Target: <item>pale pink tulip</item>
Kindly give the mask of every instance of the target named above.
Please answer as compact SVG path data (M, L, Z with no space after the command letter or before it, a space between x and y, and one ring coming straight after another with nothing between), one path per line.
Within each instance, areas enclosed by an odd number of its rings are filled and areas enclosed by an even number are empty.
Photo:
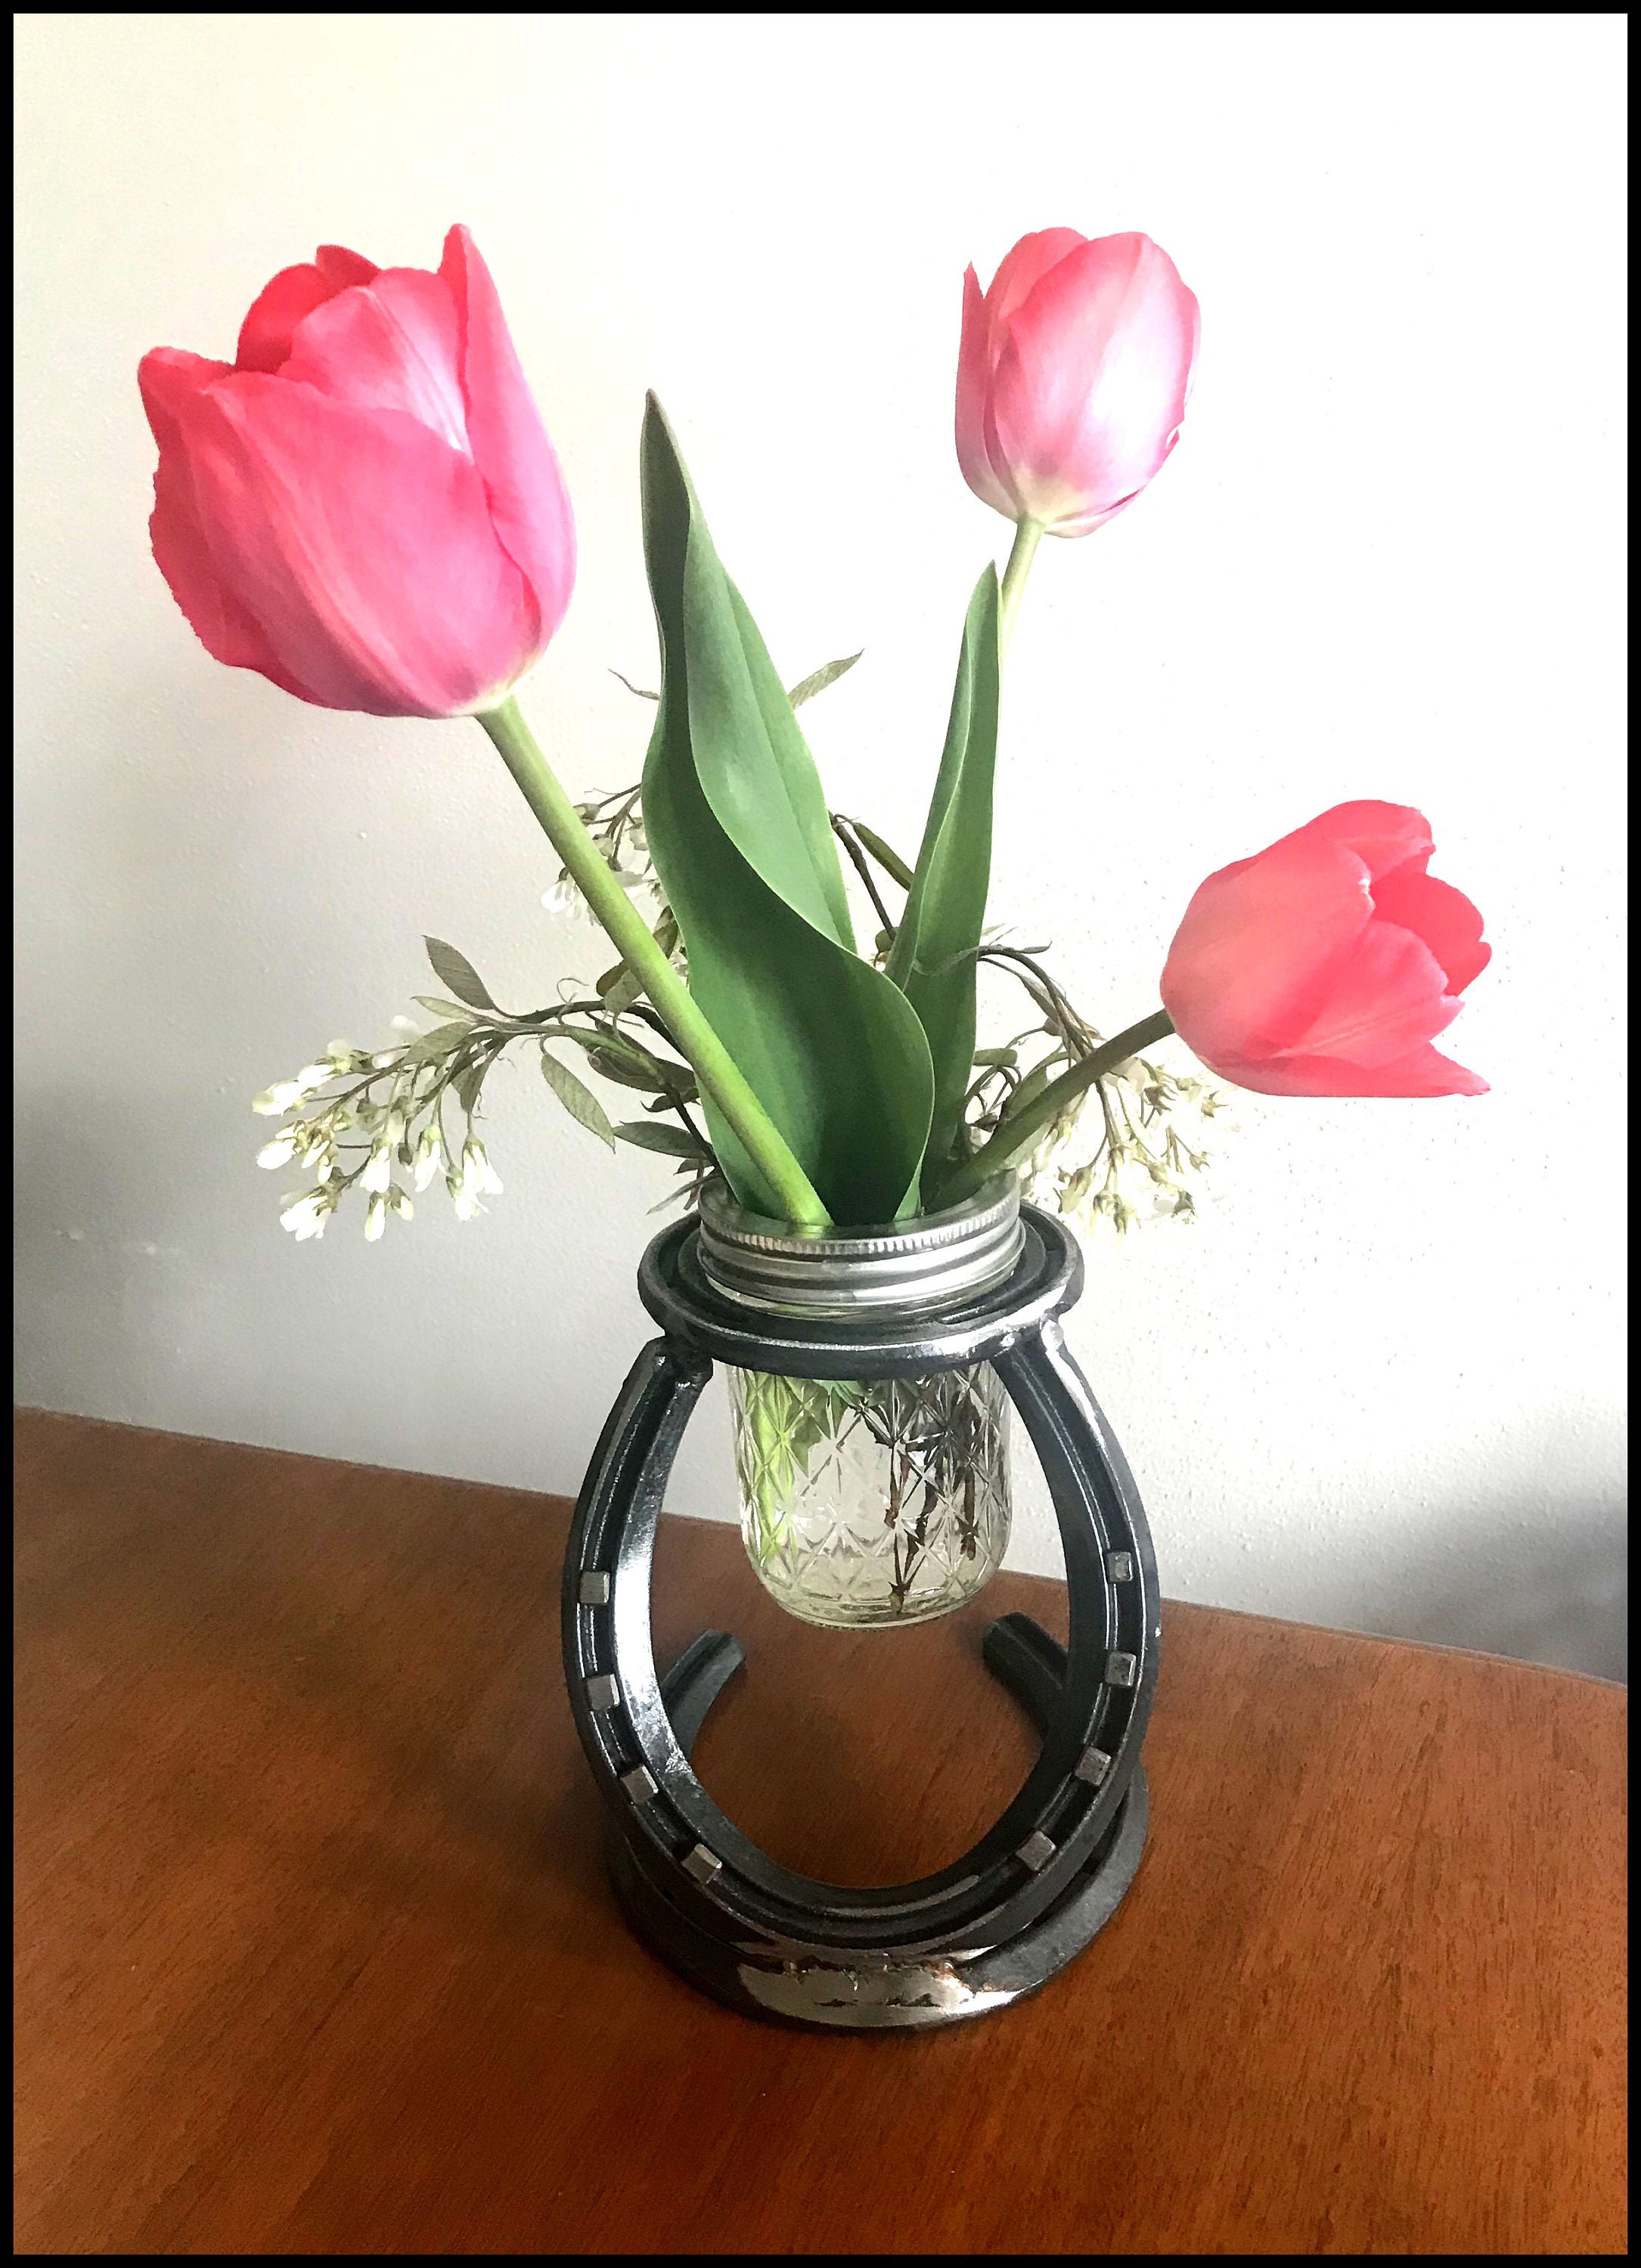
M1196 890L1172 945L1161 983L1162 1002L1180 1036L1211 1070L1232 1083L1261 1094L1319 1096L1415 1096L1486 1093L1488 1084L1430 1044L1460 1011L1462 992L1490 960L1479 910L1459 891L1425 872L1434 846L1429 825L1416 809L1362 800L1336 806L1256 855L1214 873Z
M1069 228L1027 234L1006 255L984 296L972 267L966 271L956 414L957 450L964 475L977 495L1011 520L1031 519L1055 535L1084 535L1124 509L1152 480L1178 439L1199 340L1199 307L1166 254L1143 233L1123 233L1089 240Z
M385 715L447 717L493 708L545 649L567 607L574 574L573 519L560 469L518 363L492 278L464 226L449 231L439 272L377 267L336 246L275 276L245 317L233 365L167 348L148 353L138 372L144 402L159 451L151 532L155 557L181 608L209 652L320 706Z

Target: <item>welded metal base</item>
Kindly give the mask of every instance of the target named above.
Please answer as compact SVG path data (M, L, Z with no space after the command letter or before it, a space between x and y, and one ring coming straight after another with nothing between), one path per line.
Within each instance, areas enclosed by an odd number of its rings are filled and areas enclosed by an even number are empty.
M614 1888L630 1923L662 1957L698 1987L741 2013L802 2025L850 2029L930 2028L998 2009L1040 1987L1079 1953L1114 1912L1135 1877L1145 1840L1148 1809L1145 1774L1139 1769L1097 1854L1054 1905L1009 1942L987 1950L905 1960L858 1948L846 1959L806 1954L787 1957L750 1940L732 1943L694 1923L639 1860L632 1843L615 1827L606 1834L606 1855ZM744 1659L739 1642L727 1633L710 1631L696 1640L662 1683L662 1697L686 1756L711 1705ZM987 1665L1043 1724L1043 1680L1056 1689L1064 1651L1029 1617L1015 1614L992 1624L985 1638Z
M1126 1462L1064 1344L1055 1319L1080 1290L1081 1262L1058 1222L1026 1208L1027 1248L1009 1281L960 1313L916 1328L750 1319L705 1285L692 1263L693 1224L667 1231L647 1253L639 1288L667 1335L644 1350L604 1430L578 1506L564 1573L564 1660L573 1716L608 1809L610 1867L624 1911L651 1947L698 1987L748 2014L816 2028L929 2028L1002 2008L1055 1975L1109 1918L1134 1879L1145 1838L1148 1799L1139 1755L1156 1675L1158 1599L1149 1532ZM963 1859L918 1882L876 1890L820 1883L785 1869L740 1832L706 1794L688 1759L706 1713L744 1657L735 1638L716 1631L699 1638L662 1680L655 1671L649 1627L649 1567L666 1476L713 1358L789 1375L873 1378L992 1361L1032 1437L1056 1507L1067 1569L1070 1632L1064 1650L1026 1616L1005 1616L987 1631L985 1660L1043 1730L1039 1761L999 1821Z

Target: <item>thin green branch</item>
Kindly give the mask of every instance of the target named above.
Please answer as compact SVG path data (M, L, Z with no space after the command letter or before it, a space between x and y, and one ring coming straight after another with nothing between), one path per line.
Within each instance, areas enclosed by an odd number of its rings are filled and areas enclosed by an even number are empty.
M1048 1085L1035 1100L968 1158L940 1188L932 1200L935 1208L949 1207L970 1196L992 1176L1030 1152L1069 1101L1151 1043L1170 1035L1174 1028L1166 1012L1160 1010L1117 1035Z

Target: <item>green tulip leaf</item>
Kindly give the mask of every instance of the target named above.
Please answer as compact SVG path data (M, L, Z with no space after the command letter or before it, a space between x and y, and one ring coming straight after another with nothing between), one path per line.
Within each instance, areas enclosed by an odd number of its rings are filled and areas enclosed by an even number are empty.
M642 453L646 558L662 647L662 700L643 776L643 807L651 857L686 946L689 987L837 1221L865 1225L914 1211L933 1099L933 1071L922 1028L906 995L856 953L839 862L821 784L787 696L750 615L721 565L669 427L652 396L646 412ZM709 1130L725 1174L743 1204L777 1217L781 1209L732 1133L707 1103Z
M906 991L927 1034L934 1066L935 1098L927 1160L930 1174L943 1174L961 1138L962 1116L974 1059L977 962L988 894L999 698L999 589L994 570L988 566L979 582L968 609L945 745L908 898L887 965L887 976Z

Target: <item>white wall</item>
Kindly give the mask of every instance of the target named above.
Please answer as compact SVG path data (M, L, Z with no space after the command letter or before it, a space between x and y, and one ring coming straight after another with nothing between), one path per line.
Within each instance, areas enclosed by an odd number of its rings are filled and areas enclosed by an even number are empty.
M378 1462L570 1491L645 1323L631 1281L664 1170L580 1136L523 1071L497 1086L490 1131L507 1193L484 1222L460 1228L431 1193L413 1226L368 1249L353 1228L299 1249L279 1232L248 1098L340 1032L373 1042L425 977L421 932L457 940L510 1002L602 962L595 936L540 910L553 860L477 728L330 715L207 659L174 607L145 548L152 457L133 374L154 343L226 355L254 291L321 239L431 266L448 223L466 219L491 262L577 500L584 558L574 607L526 703L575 790L635 776L647 718L607 672L647 676L654 648L638 545L636 443L643 387L655 385L678 427L722 549L790 677L863 644L867 659L808 715L833 800L913 841L938 747L964 597L1007 530L961 484L949 430L961 272L1040 225L1152 232L1201 297L1205 344L1183 443L1151 493L1093 540L1046 547L1013 654L994 907L1064 958L1110 1027L1149 1008L1166 942L1196 880L1346 796L1415 801L1435 822L1441 872L1484 907L1496 953L1452 1039L1494 1086L1479 1102L1239 1102L1200 1224L1098 1241L1072 1336L1142 1477L1172 1594L1622 1671L1618 661L1622 19L1612 15L998 16L88 15L21 19L18 1395L24 1402ZM691 1436L674 1500L703 1513L728 1509L722 1410ZM1052 1565L1052 1536L1030 1485L1017 1557Z

